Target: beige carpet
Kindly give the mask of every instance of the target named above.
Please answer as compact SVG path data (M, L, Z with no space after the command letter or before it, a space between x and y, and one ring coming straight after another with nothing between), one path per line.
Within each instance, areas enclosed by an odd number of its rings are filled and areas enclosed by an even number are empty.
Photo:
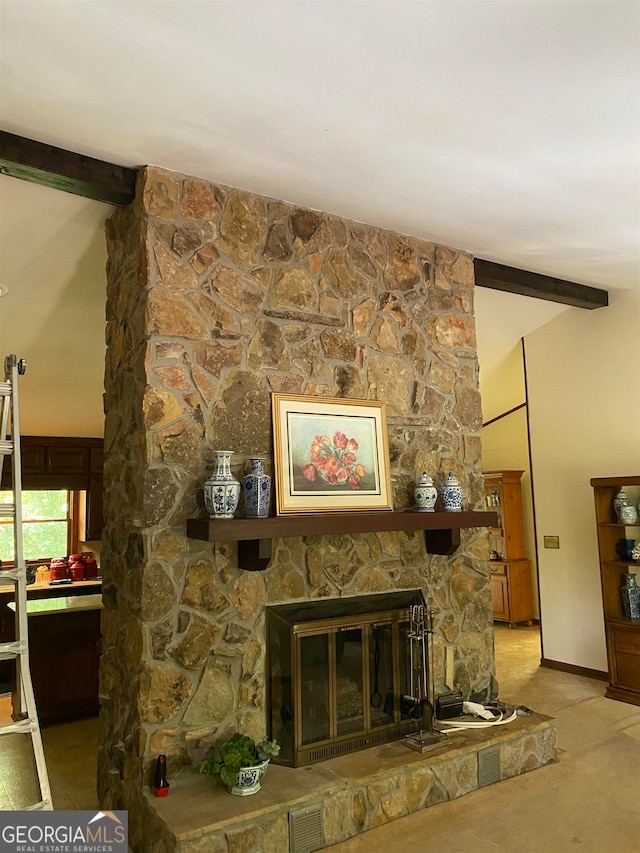
M605 683L539 667L539 635L537 629L496 626L496 658L501 700L527 706L556 718L560 754L558 763L500 783L390 823L328 849L335 853L485 853L566 853L573 850L588 853L640 853L640 708L604 698Z

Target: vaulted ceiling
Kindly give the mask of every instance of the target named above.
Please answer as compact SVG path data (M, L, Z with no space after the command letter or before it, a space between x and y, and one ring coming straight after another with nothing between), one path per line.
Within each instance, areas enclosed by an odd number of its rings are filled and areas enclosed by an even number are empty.
M437 2L323 0L319 2L103 0L99 2L0 0L0 129L124 166L157 165L462 248L481 258L610 290L640 287L640 5L624 0ZM92 341L99 334L85 302L97 288L103 309L104 276L73 241L82 234L89 246L97 245L106 208L83 200L62 215L76 238L56 234L38 218L51 212L19 181L1 178L0 279L11 291L0 303L0 335L11 338L19 321L53 342L62 322L55 312L64 300L82 306ZM533 323L530 300L478 291L478 324L482 334L482 301L488 302L487 321L515 334ZM74 369L80 369L76 350L90 345L75 314L66 340ZM42 300L8 309L11 292L44 288ZM565 308L547 305L535 322Z

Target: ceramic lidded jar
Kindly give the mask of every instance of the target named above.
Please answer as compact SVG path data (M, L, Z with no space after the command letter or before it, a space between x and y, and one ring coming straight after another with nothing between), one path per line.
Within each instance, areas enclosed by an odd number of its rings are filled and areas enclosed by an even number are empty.
M628 505L624 505L620 507L618 516L619 522L626 524L634 524L638 519L638 514L636 509L630 502Z
M215 467L213 473L206 481L204 485L204 500L207 511L212 518L232 518L239 501L241 486L238 480L236 480L231 471L230 462L232 451L215 451Z
M620 517L620 511L623 506L627 506L631 505L631 501L625 491L621 488L614 498L613 503L613 507L617 517L618 521L621 522L622 520Z
M414 494L417 511L426 512L433 512L434 510L437 497L437 492L432 479L425 471L417 481Z
M451 471L444 481L441 491L441 495L444 511L451 512L460 512L462 509L462 501L463 493L457 477Z
M264 472L265 457L249 457L251 469L249 473L243 477L242 484L244 492L244 509L245 517L267 517L269 513L271 489L271 477Z

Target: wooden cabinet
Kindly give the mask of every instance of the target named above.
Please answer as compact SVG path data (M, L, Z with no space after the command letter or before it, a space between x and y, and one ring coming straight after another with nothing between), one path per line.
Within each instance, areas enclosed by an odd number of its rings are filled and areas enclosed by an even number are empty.
M28 602L68 597L70 595L76 596L101 594L102 588L102 582L92 580L74 583L68 586L49 586L47 582L41 582L27 586ZM15 640L15 619L13 609L15 598L15 589L13 584L2 583L2 574L0 571L0 643L9 642ZM10 683L15 665L13 661L0 661L0 692L6 691ZM53 659L48 659L45 669L55 681L58 676L62 663L60 656L54 655Z
M99 712L98 683L101 605L95 601L100 596L85 596L81 599L70 597L28 603L29 648L30 668L39 719L42 725L95 715ZM12 687L12 702L14 716L20 712L20 705L14 676ZM91 603L83 608L82 600ZM8 612L12 618L14 612L8 608Z
M624 615L621 591L628 573L640 573L640 562L630 560L618 546L619 542L626 539L640 540L640 521L635 524L618 524L612 501L622 487L637 507L640 494L640 475L635 476L612 478L595 478L591 480L594 495L607 652L609 683L605 696L640 706L640 619L633 619Z
M523 471L483 471L486 508L497 513L497 526L489 529L489 545L491 553L489 565L491 574L490 581L494 620L508 622L512 628L521 621L531 625L534 617L534 609L530 561L526 557L521 481Z
M82 538L89 540L99 540L102 534L103 478L102 468L103 450L103 440L96 438L33 436L21 436L22 484L24 490L63 489L86 493L86 530ZM1 486L5 489L11 489L11 456L5 459Z

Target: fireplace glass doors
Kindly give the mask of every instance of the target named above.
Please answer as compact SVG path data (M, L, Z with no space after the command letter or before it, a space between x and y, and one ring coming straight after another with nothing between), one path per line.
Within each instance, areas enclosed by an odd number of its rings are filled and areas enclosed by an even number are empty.
M425 603L420 589L351 598L324 600L272 607L267 609L267 658L268 722L269 734L281 744L279 763L300 766L402 737L416 728L415 724L401 711L400 697L410 691L409 642L407 638L408 610L412 605Z

